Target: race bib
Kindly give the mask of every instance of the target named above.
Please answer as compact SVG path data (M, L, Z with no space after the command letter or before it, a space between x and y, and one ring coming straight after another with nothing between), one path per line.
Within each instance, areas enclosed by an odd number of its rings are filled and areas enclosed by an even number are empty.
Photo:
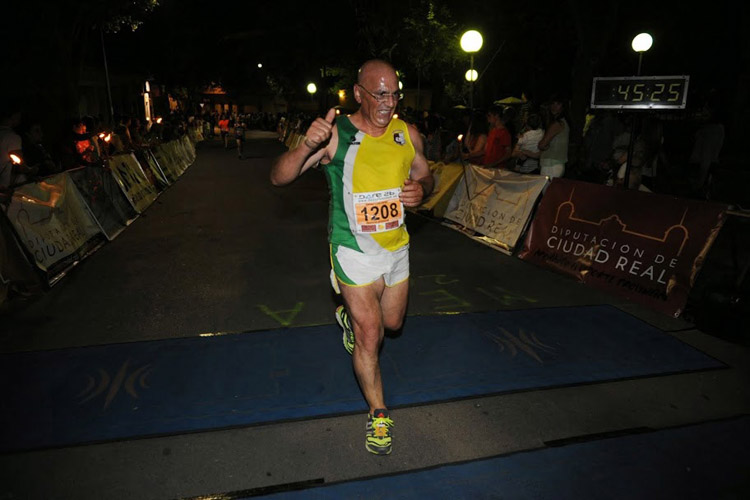
M400 188L379 191L358 193L353 194L356 217L356 230L360 233L376 233L393 230L403 225L404 213L403 206L399 198Z

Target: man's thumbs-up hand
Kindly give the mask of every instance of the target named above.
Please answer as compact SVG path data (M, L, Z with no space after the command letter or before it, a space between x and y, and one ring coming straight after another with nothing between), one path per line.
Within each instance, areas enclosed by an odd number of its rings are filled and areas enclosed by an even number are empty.
M330 108L324 118L318 117L310 126L307 131L304 143L308 148L315 150L330 139L332 133L333 123L336 116L336 112L335 108Z

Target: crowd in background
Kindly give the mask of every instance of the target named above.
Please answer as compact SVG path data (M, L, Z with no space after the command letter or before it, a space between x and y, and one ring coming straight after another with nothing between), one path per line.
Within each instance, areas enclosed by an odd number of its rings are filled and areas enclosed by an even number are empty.
M461 162L522 173L571 178L612 186L709 199L713 174L720 165L725 133L719 103L710 96L686 119L675 119L681 115L662 115L654 113L627 113L616 110L588 110L580 137L572 136L567 110L568 103L564 96L554 95L543 102L525 101L509 104L495 104L486 109L470 110L460 106L444 113L433 110L416 110L407 106L398 110L399 117L416 125L421 134L427 159L432 162ZM293 130L303 134L316 115L306 112L284 113L276 124L281 136Z
M0 176L0 201L8 201L14 188L64 171L87 166L106 166L107 159L116 154L135 153L159 143L171 141L187 133L189 127L202 126L194 117L183 113L171 113L165 117L147 121L124 115L115 115L113 124L104 123L100 117L88 116L71 118L64 134L56 134L63 139L50 144L46 139L41 120L34 116L24 114L23 110L11 103L0 110Z
M572 178L621 187L628 171L628 188L707 198L715 169L720 160L724 139L724 127L717 102L707 98L690 123L693 128L677 127L678 122L656 114L637 115L608 110L589 110L580 137L571 137L566 100L559 95L542 102L526 101L510 104L496 104L480 111L459 107L443 112L402 107L397 111L401 118L416 125L422 136L426 158L433 162L462 162L523 173ZM0 196L6 198L13 187L73 168L102 164L111 155L130 152L181 136L190 127L199 128L205 138L221 137L225 148L235 148L242 159L245 130L277 131L282 135L291 131L304 132L317 115L309 112L270 113L266 112L236 113L202 110L196 113L173 112L161 118L148 121L125 115L114 116L114 124L104 123L100 117L85 116L71 120L64 140L53 144L47 143L41 121L8 103L0 111ZM676 194L675 183L684 183L685 189ZM635 140L630 141L631 131L636 128Z

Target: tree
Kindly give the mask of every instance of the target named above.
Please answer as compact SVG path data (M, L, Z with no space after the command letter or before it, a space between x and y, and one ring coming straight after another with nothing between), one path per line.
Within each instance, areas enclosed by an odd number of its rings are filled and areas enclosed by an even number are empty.
M124 28L136 29L158 5L158 0L80 0L76 1L28 0L24 2L15 2L10 8L15 10L5 19L13 19L13 23L6 23L2 35L5 47L18 46L21 41L19 50L6 52L6 63L22 78L4 79L4 95L13 96L22 102L27 111L36 112L45 123L46 135L53 138L61 138L67 117L77 116L81 75L86 62L101 53L101 43L104 33L116 33Z
M440 5L434 0L422 0L418 6L412 10L409 16L404 19L404 34L403 41L399 47L417 78L417 103L420 102L421 83L423 77L435 79L432 83L439 83L442 88L446 75L453 73L461 56L458 41L456 37L457 28L453 22L451 13L445 5Z

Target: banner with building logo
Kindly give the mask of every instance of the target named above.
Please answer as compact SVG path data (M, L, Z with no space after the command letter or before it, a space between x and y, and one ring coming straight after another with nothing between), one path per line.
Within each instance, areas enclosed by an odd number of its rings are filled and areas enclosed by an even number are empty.
M66 270L77 263L106 241L99 225L89 210L70 176L65 172L46 178L41 182L25 184L16 188L7 211L7 216L14 228L21 243L35 260L36 265L45 272L50 284L56 282Z
M565 179L554 179L545 193L529 229L519 258L573 277L589 285L624 297L676 317L683 311L691 288L706 256L724 222L728 207L722 204L622 189Z
M109 169L125 195L131 203L134 209L139 213L143 213L159 195L154 185L148 178L135 156L131 153L114 155L108 161Z
M548 181L544 176L520 174L506 170L487 169L468 164L465 169L465 174L460 179L444 215L445 218L479 234L478 239L509 252L513 251L526 228L538 199Z

